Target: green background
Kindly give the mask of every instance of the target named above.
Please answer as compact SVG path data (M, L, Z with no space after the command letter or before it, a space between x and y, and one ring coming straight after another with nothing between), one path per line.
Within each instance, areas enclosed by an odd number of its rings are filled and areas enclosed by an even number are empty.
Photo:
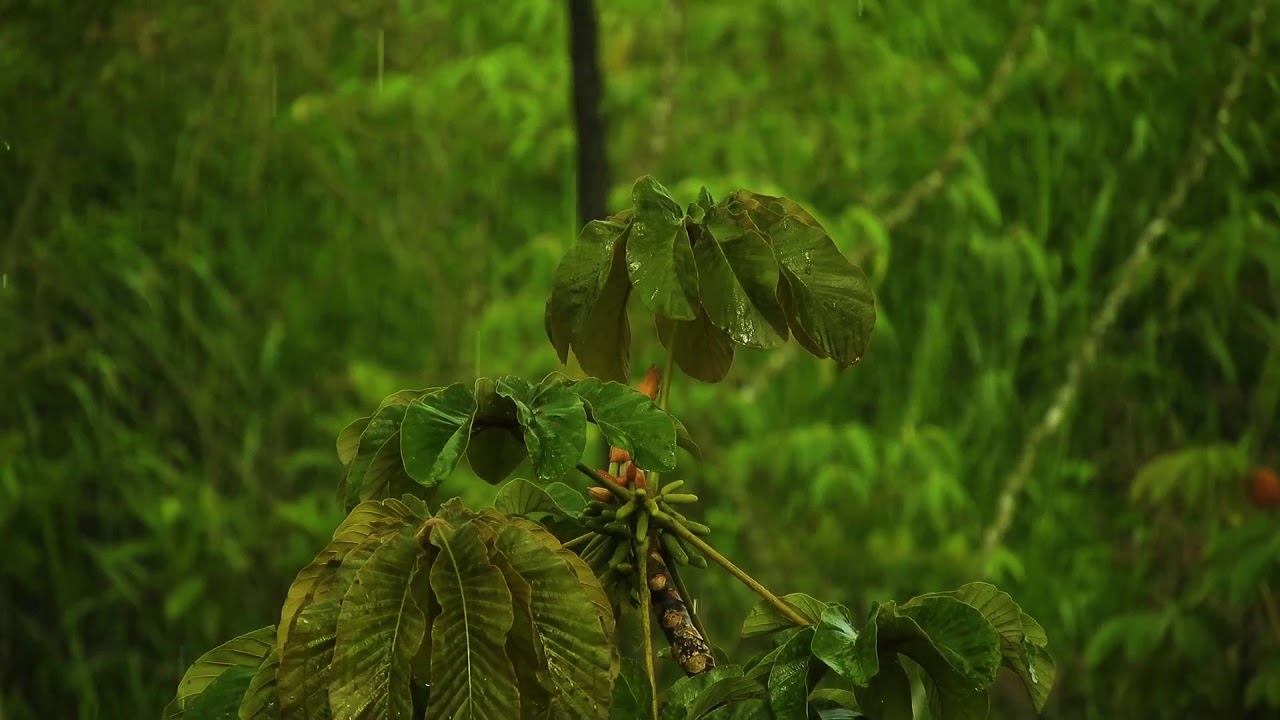
M1047 718L1270 717L1280 708L1279 516L1247 504L1246 469L1280 461L1275 422L1280 394L1280 20L1262 23L1261 49L1224 128L1215 125L1219 99L1245 54L1252 2L1041 0L1028 23L1020 2L599 2L612 211L624 207L634 178L652 173L686 204L703 184L718 198L739 187L791 197L811 210L876 287L879 319L867 356L842 373L790 346L770 353L740 352L728 378L713 387L677 380L671 402L707 455L677 470L702 497L717 546L777 593L801 591L855 608L986 578L1012 593L1046 628L1060 671ZM553 0L305 3L294 0L0 3L0 585L0 719L155 717L190 661L220 641L272 622L292 575L320 548L339 519L333 438L391 391L511 373L537 379L558 365L541 323L552 271L575 235L574 148L565 6ZM984 559L980 547L1020 456L1081 352L1091 358L1057 427L1039 445L1000 548ZM730 649L753 597L722 574L690 578L714 643ZM1213 156L1140 264L1123 265L1202 145ZM910 212L894 211L969 126L943 181ZM1032 717L1017 681L1007 677L996 687L993 718ZM1131 288L1091 355L1086 338L1109 293L1119 283ZM651 323L637 312L633 369L662 361ZM495 491L463 474L442 490L484 503ZM988 91L1011 41L1007 81Z

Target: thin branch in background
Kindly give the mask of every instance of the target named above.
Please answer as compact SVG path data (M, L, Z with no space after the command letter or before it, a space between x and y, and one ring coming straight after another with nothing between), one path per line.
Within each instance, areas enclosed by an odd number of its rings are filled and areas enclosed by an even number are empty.
M685 17L682 0L669 0L666 4L667 9L665 34L667 41L658 91L654 106L650 150L655 168L665 155L669 145L671 121L674 111L676 89L678 85L684 42Z
M991 120L996 106L1003 100L1014 72L1036 26L1036 20L1042 8L1043 0L1030 0L1024 7L1017 25L1007 41L1000 60L978 105L972 114L960 128L932 171L917 181L884 218L884 228L889 232L908 221L923 202L929 199L941 189L947 177L959 163L970 140Z
M1027 436L1017 464L1006 480L997 504L997 514L985 533L979 558L982 566L1010 529L1016 510L1016 500L1032 472L1041 445L1058 431L1078 391L1083 376L1095 363L1100 345L1114 322L1120 308L1132 293L1139 271L1151 260L1153 243L1167 232L1171 216L1179 210L1191 188L1202 179L1209 162L1218 149L1217 139L1228 127L1232 108L1241 95L1244 80L1261 50L1261 30L1266 13L1265 0L1256 0L1250 19L1249 37L1244 53L1224 89L1210 128L1193 141L1184 169L1175 178L1173 186L1153 217L1143 228L1131 253L1119 270L1119 278L1094 318L1084 339L1067 368L1066 377L1040 421Z
M572 69L572 90L574 98L574 115L577 138L577 187L579 228L591 221L606 218L606 196L609 185L604 123L599 110L603 86L599 64L598 21L593 0L569 0L569 46Z

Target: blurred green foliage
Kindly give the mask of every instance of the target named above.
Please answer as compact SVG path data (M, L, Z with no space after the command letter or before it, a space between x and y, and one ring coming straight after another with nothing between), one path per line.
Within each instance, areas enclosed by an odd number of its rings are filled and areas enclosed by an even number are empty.
M686 204L704 184L719 198L739 187L791 197L813 212L877 287L879 324L865 359L844 373L792 351L742 352L723 384L676 383L671 402L707 456L682 474L704 499L721 548L773 589L839 600L852 609L983 578L997 582L1045 625L1060 670L1048 717L1238 717L1280 709L1277 516L1246 506L1241 467L1280 462L1275 420L1280 389L1280 114L1280 21L1266 19L1261 55L1204 176L1154 247L1059 432L1045 444L998 553L980 563L980 540L1031 427L1041 419L1142 227L1154 217L1243 52L1250 3L1045 1L1000 103L984 108L983 93L1022 12L1021 3L638 2L599 2L614 207L623 207L633 178L652 172ZM555 265L574 237L573 150L564 6L551 0L410 3L347 0L322 7L286 0L222 3L38 1L0 6L0 451L0 717L126 718L158 713L187 664L217 642L271 622L294 572L311 558L339 519L333 437L391 391L509 373L534 377L557 366L540 317ZM730 648L752 599L728 579L693 576L691 582L713 642ZM955 169L907 221L888 229L883 218L943 156L957 130L988 108L993 115L962 147ZM1171 488L1130 493L1137 472L1160 454L1229 445L1239 457L1190 464ZM661 359L648 324L637 326L633 369ZM1015 680L993 716L1030 716ZM450 493L490 499L494 490L460 480Z

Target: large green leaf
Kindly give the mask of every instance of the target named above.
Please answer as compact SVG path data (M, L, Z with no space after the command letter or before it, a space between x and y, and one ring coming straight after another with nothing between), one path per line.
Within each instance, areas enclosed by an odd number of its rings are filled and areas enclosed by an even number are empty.
M701 302L710 320L737 344L753 348L773 348L784 344L788 337L787 320L777 296L779 269L772 249L760 233L750 227L744 213L737 217L726 207L714 207L705 219L707 232L693 248L700 279Z
M185 720L237 720L239 706L258 668L247 666L235 666L222 673L192 702L190 707L183 716Z
M546 331L562 363L566 363L571 345L581 334L604 292L614 264L615 245L625 246L624 238L628 227L628 223L596 220L587 224L574 244L563 257L555 272L551 294L546 304L545 317Z
M575 382L571 389L584 401L589 418L596 423L611 446L627 450L632 456L637 466L647 470L666 472L674 470L676 465L676 429L672 417L658 407L650 398L634 389L616 382L602 382L593 377Z
M402 458L401 440L402 432L395 432L376 452L372 460L367 467L359 491L359 499L364 500L374 500L399 497L405 494L420 490L406 470Z
M359 571L386 539L384 533L374 533L346 554L338 568L321 579L295 618L286 643L280 646L277 679L281 720L327 720L332 717L328 695L337 625L343 599Z
M585 499L580 492L569 486L562 483L549 483L544 487L540 487L526 480L518 478L503 486L495 499L494 507L504 514L513 516L530 517L537 520L539 516L547 515L566 518L576 516L586 505Z
M278 687L276 678L278 670L278 650L274 645L264 658L253 676L243 697L237 713L238 720L278 720L279 714Z
M414 533L404 532L391 537L375 551L355 576L343 600L337 620L330 684L330 704L335 720L376 719L410 719L412 715L410 664L423 639L426 621L411 592L413 579L426 557Z
M679 679L663 692L661 701L664 705L661 716L663 720L691 720L689 713L690 708L705 691L718 682L725 679L743 677L743 669L737 665L728 665L714 668L704 673Z
M554 480L574 467L582 456L586 442L586 413L580 398L568 388L558 383L543 383L535 387L523 379L508 376L498 379L497 392L515 402L519 422L523 429L525 443L537 478L542 481Z
M514 621L512 597L500 570L492 564L474 521L455 526L441 525L432 530L430 540L440 551L430 571L430 584L441 610L432 624L431 693L426 715L427 720L509 720L519 701L514 668L505 650L507 634Z
M858 686L865 686L878 671L876 626L870 623L862 634L853 628L849 611L842 605L830 605L822 611L820 621L816 627L812 648L814 655L838 674Z
M863 272L846 259L821 227L816 227L793 215L788 215L770 229L773 250L789 287L792 303L792 320L825 352L843 365L859 360L869 343L875 321L874 299L869 282Z
M734 356L734 346L729 337L712 323L699 304L695 319L688 321L671 320L660 316L656 317L656 327L659 339L664 348L672 348L675 364L687 375L702 382L717 383L726 376L732 364Z
M638 180L633 187L632 200L634 211L626 253L630 279L636 293L647 308L658 316L680 320L694 320L699 297L698 272L684 221L684 213L665 188L652 177L647 175Z
M530 522L513 518L495 527L498 533L498 548L533 589L531 604L534 623L533 629L545 653L548 680L552 691L550 718L568 720L608 719L608 708L601 700L612 695L611 641L574 569L563 557L536 536L545 531Z
M652 692L644 667L638 662L629 658L622 658L620 672L614 686L610 716L611 720L648 720L652 715Z
M348 511L362 500L360 496L366 474L374 459L385 444L399 433L401 423L404 417L407 404L391 403L380 409L367 424L360 436L355 457L345 468L341 496Z
M163 717L167 720L181 719L199 695L224 673L233 668L247 668L251 671L256 670L272 647L272 642L276 632L275 626L270 626L247 633L222 644L200 656L186 672L180 681L175 698L164 708Z
M520 432L516 405L512 400L498 394L495 382L488 378L480 378L476 380L474 395L477 407L472 426L472 435L467 448L467 460L473 472L482 479L496 485L504 480L528 457Z
M477 406L474 393L466 386L458 382L439 392L416 399L408 406L401 427L401 450L405 471L417 482L428 487L436 486L454 471L466 451Z
M336 444L337 452L340 464L345 467L356 459L359 448L360 438L372 419L371 417L364 417L351 422L340 431Z
M743 624L741 637L748 638L767 634L788 628L794 628L796 624L783 616L770 604L761 600L749 613ZM817 624L827 604L803 593L793 593L781 597L780 599L812 623Z
M810 693L815 660L811 650L814 628L806 627L793 635L786 643L775 658L768 677L768 698L774 720L808 720L808 698Z
M688 707L687 720L701 720L719 708L744 701L764 697L767 689L756 681L748 678L739 676L722 678L703 690Z
M967 584L955 591L929 594L912 600L907 607L923 598L941 596L951 597L976 609L992 624L999 636L1003 664L1017 674L1027 689L1038 712L1043 710L1055 679L1055 665L1046 650L1047 638L1038 623L1023 611L1010 595L987 583L977 582Z
M625 239L615 244L608 276L595 304L573 337L572 348L581 368L589 374L604 379L626 383L630 382L630 328L627 306L632 289L627 270L626 251L627 244Z
M368 501L359 504L337 528L330 543L307 566L300 570L287 592L278 626L276 646L281 649L286 645L298 614L303 606L311 601L323 581L341 568L347 555L374 533L385 533L406 522L403 514L396 505L389 502Z

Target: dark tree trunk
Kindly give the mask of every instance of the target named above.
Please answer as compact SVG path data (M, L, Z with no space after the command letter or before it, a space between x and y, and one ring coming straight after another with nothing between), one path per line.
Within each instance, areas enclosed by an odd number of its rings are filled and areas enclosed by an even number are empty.
M577 200L580 225L606 217L606 194L608 187L608 170L605 149L605 130L599 109L602 92L602 83L599 61L598 24L593 0L569 0L569 46L573 75L574 114L577 137Z

